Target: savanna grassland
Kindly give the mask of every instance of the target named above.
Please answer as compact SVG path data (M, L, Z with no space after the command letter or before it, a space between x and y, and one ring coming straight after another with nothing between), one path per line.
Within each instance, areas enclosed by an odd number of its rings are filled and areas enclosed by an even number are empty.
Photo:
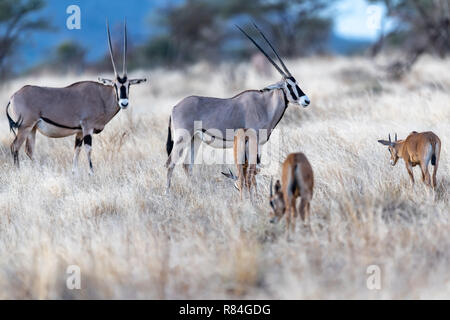
M71 174L74 138L50 139L38 134L34 162L28 159L22 149L20 171L13 166L9 148L12 138L5 115L0 122L0 298L65 299L96 298L181 299L251 298L268 299L359 298L365 299L432 298L450 298L450 171L450 73L450 61L424 57L404 80L396 82L387 80L374 63L363 58L311 58L288 62L289 67L313 102L308 109L290 105L278 127L282 140L279 154L274 155L258 177L260 196L253 204L248 200L241 202L232 182L220 174L228 165L197 165L190 180L180 167L175 170L171 195L165 196L166 171L164 167L168 117L172 107L184 97L192 94L229 97L245 89L260 89L279 80L277 75L262 77L248 64L216 66L199 64L183 71L135 71L132 76L149 76L148 84L131 88L129 109L119 113L100 135L93 137L94 176L89 176L85 153L81 154L78 175ZM315 171L315 192L312 204L311 231L298 223L296 232L288 242L284 232L284 221L276 226L269 223L268 195L270 176L279 176L281 160L290 152L301 151L307 155ZM402 161L394 168L390 167L388 151L376 141L396 132L402 138L412 131L432 130L442 139L442 151L436 192L423 187L419 168L414 169L418 183L412 187ZM96 80L97 74L58 77L47 75L15 79L0 89L0 100L5 107L11 94L26 84L64 86L81 79ZM78 265L81 271L81 290L68 290L66 286L68 265ZM369 265L377 265L381 271L381 290L369 290L366 284ZM208 146L202 152L213 152Z

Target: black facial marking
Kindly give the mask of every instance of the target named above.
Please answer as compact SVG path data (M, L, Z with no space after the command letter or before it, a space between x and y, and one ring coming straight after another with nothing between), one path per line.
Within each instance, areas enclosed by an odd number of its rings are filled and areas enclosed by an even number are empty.
M118 82L122 84L123 84L127 81L127 77L125 76L124 78L120 78L118 75L117 80Z
M119 100L118 89L116 84L114 82L114 86L116 95L117 102Z
M93 169L92 161L90 159L89 162L90 169Z
M127 98L127 94L125 86L122 85L120 88L120 99L125 99Z
M287 84L287 87L291 95L294 100L298 100L298 98L294 92L291 85L289 84Z
M98 134L102 132L104 130L102 129L94 129L94 134Z
M86 135L83 139L85 145L93 146L92 145L92 136L90 135Z
M76 138L75 143L75 148L81 147L83 142L83 139L80 139Z
M299 85L296 85L296 89L297 91L300 95L300 97L305 96L304 92L297 86Z

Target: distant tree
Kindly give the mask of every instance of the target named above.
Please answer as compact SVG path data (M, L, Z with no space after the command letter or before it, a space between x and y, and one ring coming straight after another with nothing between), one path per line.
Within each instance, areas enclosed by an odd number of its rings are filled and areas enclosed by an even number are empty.
M14 53L26 33L47 29L49 28L49 23L45 19L38 17L32 17L32 14L39 11L45 6L45 2L42 0L0 0L0 78L4 78L13 69L11 65L8 65L8 60Z
M328 14L330 7L337 1L333 0L276 0L270 1L264 0L244 1L232 0L223 2L222 15L232 20L239 18L248 22L257 22L269 35L276 43L278 49L283 56L293 56L306 55L325 50L325 45L329 37L332 26L332 17Z
M66 41L57 46L55 52L54 57L52 57L52 63L49 67L55 71L64 73L70 71L80 72L84 69L85 65L85 59L86 51L84 47L77 43L72 41Z
M164 61L177 64L189 63L201 59L218 60L231 53L235 56L247 52L249 48L253 49L234 26L235 22L241 25L257 22L261 27L276 44L281 54L285 56L294 56L310 54L324 49L332 26L332 18L327 15L327 10L336 0L254 0L250 1L232 0L225 1L205 0L186 0L161 9L153 20L154 24L162 29L160 35L151 39L142 49L144 54L155 63Z
M398 47L403 49L406 54L406 57L392 63L389 67L392 77L398 78L410 70L413 65L423 53L432 53L442 58L450 53L450 4L449 0L368 0L371 2L384 4L387 10L387 16L395 20L397 27L386 34L382 33L379 39L373 48L372 53L375 57L383 48L390 47Z

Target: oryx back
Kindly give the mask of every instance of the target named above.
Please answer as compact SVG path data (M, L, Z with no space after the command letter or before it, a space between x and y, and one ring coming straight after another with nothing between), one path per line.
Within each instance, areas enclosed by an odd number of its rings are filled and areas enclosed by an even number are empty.
M16 118L20 116L23 120L23 126L32 126L36 125L38 130L44 135L55 138L70 136L82 130L81 125L83 123L88 126L92 126L96 130L102 130L105 126L120 109L115 102L114 88L105 86L96 82L87 81L81 82L62 88L56 88L32 86L25 86L16 93L11 100L11 109Z
M185 98L178 104L173 109L171 117L175 140L177 139L177 130L180 129L187 131L192 135L196 134L200 136L204 142L213 147L222 148L229 148L233 147L233 142L234 130L241 128L251 128L258 131L262 129L267 130L267 139L261 139L260 144L265 143L270 135L272 129L281 118L287 106L282 90L263 91L253 90L248 90L232 98L226 99L193 96ZM229 131L227 135L227 128Z

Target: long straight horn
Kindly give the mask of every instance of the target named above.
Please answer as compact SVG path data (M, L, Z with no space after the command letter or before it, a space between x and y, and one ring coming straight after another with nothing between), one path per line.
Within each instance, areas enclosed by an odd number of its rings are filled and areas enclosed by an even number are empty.
M279 55L273 46L263 33L255 23L253 23L254 26L261 35L271 48L274 53L277 57L286 74L290 77L292 77L291 73L289 71Z
M395 135L395 140L393 141L397 142L398 141L397 134L396 132Z
M106 22L107 30L108 42L110 55L112 64L114 71L115 77L117 76L117 72L116 67L114 60L112 45L111 40L109 25L108 20Z
M391 137L389 133L389 143L393 142L391 140Z
M283 77L286 77L286 75L280 68L270 57L252 38L242 29L238 26L236 25L237 28L259 49L269 61L277 70Z
M123 76L125 77L127 74L127 26L126 21L125 19L124 26L124 44L123 61Z
M273 177L271 177L270 186L270 197L274 196L273 195Z

